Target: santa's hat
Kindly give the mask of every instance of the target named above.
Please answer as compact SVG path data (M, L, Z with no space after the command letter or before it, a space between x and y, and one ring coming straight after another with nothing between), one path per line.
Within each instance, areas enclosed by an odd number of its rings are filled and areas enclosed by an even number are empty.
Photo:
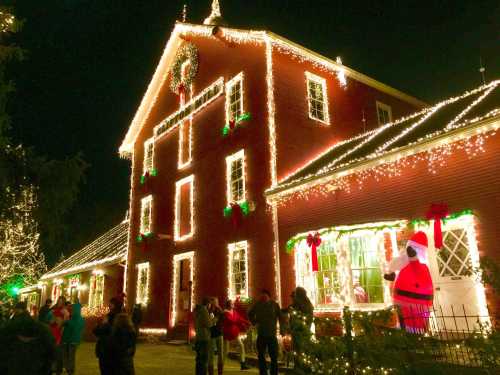
M420 231L419 231L415 233L414 233L407 243L407 246L411 247L415 250L416 250L419 255L420 258L424 257L428 247L428 241L427 236L424 232Z

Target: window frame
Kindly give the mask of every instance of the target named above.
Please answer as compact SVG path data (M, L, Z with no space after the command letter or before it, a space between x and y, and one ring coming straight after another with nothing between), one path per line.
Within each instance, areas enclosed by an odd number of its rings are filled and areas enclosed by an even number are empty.
M322 235L322 244L319 246L323 246L329 241L333 241L331 253L335 255L335 270L328 270L327 273L334 273L338 280L332 280L331 289L335 292L337 301L333 303L326 303L320 302L320 294L317 276L319 276L310 269L310 255L311 249L307 244L306 239L300 241L295 248L295 272L296 284L305 287L309 294L316 311L339 311L346 305L356 309L379 309L390 305L392 302L389 285L381 280L383 302L356 302L354 292L353 268L352 263L351 252L348 241L349 237L363 235L364 230L360 229L338 238L338 232L333 231ZM384 233L391 232L391 249L395 245L396 229L387 229L372 234L368 231L378 242L378 246L384 246ZM388 263L382 248L377 248L379 266L382 278L384 270ZM318 248L318 256L320 256L320 248Z
M329 106L327 86L327 83L325 78L318 76L308 71L305 72L306 80L306 86L308 109L308 115L310 119L317 121L326 125L330 125ZM323 102L322 100L324 120L314 116L312 112L312 100L318 101L310 96L309 83L311 81L320 85L322 90Z
M144 146L143 165L143 174L147 174L145 173L150 172L154 169L154 154L155 152L154 137L151 137L144 142ZM147 158L148 152L148 147L150 146L152 147L151 158ZM150 164L150 166L147 165Z
M143 234L147 234L152 232L152 215L153 199L153 195L149 195L141 199L140 221L140 233ZM145 230L144 217L144 212L147 204L149 204L149 222L147 230Z
M243 87L244 79L244 74L245 73L241 72L225 83L225 87L226 95L225 105L226 123L228 123L232 120L235 120L244 113L244 85ZM239 97L241 113L234 118L232 118L231 107L232 107L231 98L232 90L234 86L239 83L240 85L240 93Z
M136 290L135 303L143 306L147 306L149 302L150 277L151 272L150 269L150 262L143 262L136 265L137 271L136 286ZM141 272L145 269L147 273L146 276L146 280L145 295L140 297L139 293L140 289Z
M249 280L248 257L248 241L245 240L228 244L228 293L229 299L233 300L238 297L248 298L249 294ZM236 293L234 281L234 274L233 263L234 259L233 257L235 252L243 249L244 257L244 262L245 268L244 272L245 276L244 294ZM240 269L239 273L243 273Z
M376 109L377 121L379 126L385 125L389 123L392 123L392 108L391 106L379 101L376 101ZM388 113L388 121L385 123L381 123L379 113L379 109Z
M174 241L183 241L190 238L194 235L195 231L194 220L194 174L193 174L181 179L176 182L175 199L174 218L175 216L174 225ZM181 210L181 202L180 202L182 186L186 184L190 184L190 226L191 230L189 234L180 235L180 230L181 222L180 224Z
M98 308L103 306L104 304L105 277L105 275L101 272L95 272L90 276L89 297L88 304L90 308ZM100 296L99 300L95 302L96 298L96 292L98 289L98 282L101 285ZM96 287L93 287L94 279Z
M226 157L226 195L227 205L234 203L240 204L247 200L246 185L246 170L245 151L246 150L242 149L237 152ZM241 160L242 164L242 187L243 193L241 198L237 200L233 200L233 191L232 168L233 162Z
M178 168L179 170L183 169L187 167L191 164L192 160L192 116L186 120L179 125L179 135L178 158ZM184 134L183 130L184 126L188 126L188 133L187 152L188 156L187 160L183 161L184 143Z

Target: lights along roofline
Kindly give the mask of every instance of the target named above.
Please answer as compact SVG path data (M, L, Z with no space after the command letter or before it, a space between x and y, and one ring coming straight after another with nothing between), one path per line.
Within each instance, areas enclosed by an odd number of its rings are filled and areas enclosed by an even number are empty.
M353 173L368 169L383 163L391 162L423 152L432 149L449 140L453 143L472 136L486 132L493 131L500 129L500 114L494 115L494 117L475 122L464 127L455 129L439 135L430 139L419 142L393 150L371 159L354 162L338 169L333 169L317 175L313 175L296 181L292 181L283 186L279 186L275 188L267 190L265 193L268 203L275 201L280 195L288 195L300 190L303 185L310 184L309 188L328 182L340 177L344 177Z
M182 42L181 34L189 32L201 36L213 38L212 33L214 26L209 26L177 22L167 43L150 82L119 149L120 156L127 156L131 154L137 137L162 87L169 75L169 68L175 56L176 51ZM269 41L284 48L288 48L308 59L335 71L343 69L345 73L353 79L414 105L424 107L426 103L418 99L371 78L335 61L321 55L287 39L271 32L265 31L243 30L218 26L227 37L237 40L242 40L246 39L261 43Z

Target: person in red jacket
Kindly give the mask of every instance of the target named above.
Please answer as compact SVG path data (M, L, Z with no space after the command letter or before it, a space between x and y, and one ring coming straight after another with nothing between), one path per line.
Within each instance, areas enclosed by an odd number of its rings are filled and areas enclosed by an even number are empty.
M226 357L228 352L230 343L236 341L240 348L240 356L241 370L246 370L250 368L246 363L244 342L242 340L241 334L247 332L250 322L244 318L243 318L241 314L237 312L232 301L228 300L226 303L224 313L224 317L222 325L224 341L224 357Z
M393 291L393 299L395 304L399 307L400 321L403 328L412 333L422 333L426 331L428 327L428 321L430 314L430 308L433 303L433 281L428 266L419 259L427 249L428 240L424 232L416 232L408 242L406 253L401 255L394 261L390 267L397 263L401 267L396 279L394 270L396 269L391 269L392 273L384 275L384 278L391 281L395 279Z

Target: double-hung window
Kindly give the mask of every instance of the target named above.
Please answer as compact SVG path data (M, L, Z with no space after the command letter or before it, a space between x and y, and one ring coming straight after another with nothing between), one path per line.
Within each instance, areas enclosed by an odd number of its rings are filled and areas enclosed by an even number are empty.
M150 233L152 228L151 224L152 212L152 196L150 195L141 200L141 205L140 228L140 233L142 234L146 234Z
M376 103L377 113L378 125L383 125L392 122L392 110L390 106L378 101Z
M327 90L326 81L324 78L315 75L309 72L306 72L307 95L308 101L309 118L322 122L326 124L330 123L328 108Z
M104 282L105 278L104 274L97 272L90 277L89 301L89 307L94 308L102 307L104 299L103 300L104 294Z
M151 138L144 143L144 149L143 170L143 174L147 173L152 171L154 167L154 140L155 139Z
M243 71L226 83L226 122L234 121L238 119L238 117L242 115L244 110L243 104Z
M149 300L149 293L150 273L150 269L149 262L137 264L137 279L136 302L138 304L147 305Z
M237 297L241 297L248 298L248 253L248 244L246 240L241 242L233 243L228 245L229 267L229 296L231 300Z
M227 157L226 160L226 167L227 189L227 200L228 204L233 203L241 203L246 200L245 183L245 155L243 149L238 152Z

